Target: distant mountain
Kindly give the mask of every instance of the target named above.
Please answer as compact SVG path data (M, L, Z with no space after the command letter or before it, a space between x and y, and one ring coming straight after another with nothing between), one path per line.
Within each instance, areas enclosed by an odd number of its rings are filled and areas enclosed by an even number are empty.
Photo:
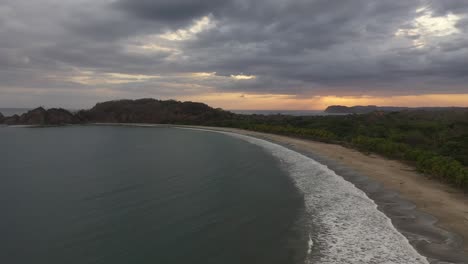
M15 115L8 117L4 117L0 114L0 123L4 123L10 125L51 125L68 124L91 123L173 123L196 124L202 124L231 118L234 114L220 109L214 109L203 103L189 102L181 102L173 100L140 99L138 100L122 100L110 101L96 104L93 108L72 113L64 109L52 109L46 110L41 107L31 110L21 115Z
M369 113L377 111L388 112L397 112L407 110L420 110L441 111L448 110L463 109L467 109L460 107L419 107L415 108L405 107L380 106L371 105L365 106L354 106L350 107L338 105L328 106L325 112L328 113L337 113L346 114L344 113L353 114L362 114Z

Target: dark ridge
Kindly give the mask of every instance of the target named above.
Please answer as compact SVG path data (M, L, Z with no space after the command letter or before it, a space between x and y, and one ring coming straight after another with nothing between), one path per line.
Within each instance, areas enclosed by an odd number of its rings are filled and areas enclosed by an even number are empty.
M194 102L181 102L173 100L139 99L137 100L118 100L99 103L89 110L82 110L74 114L64 109L54 108L47 110L41 107L31 110L20 116L16 115L2 119L6 125L56 125L69 124L92 123L162 123L185 124L212 124L226 119L230 119L235 115L227 111L210 107L206 104Z
M5 117L3 123L9 125L14 125L18 124L19 118L20 117L16 114L14 115L9 117Z
M4 118L4 123L8 125L52 125L75 124L80 123L80 120L70 112L64 109L53 108L47 110L42 107L38 107L25 113L20 116L16 115Z
M5 119L4 115L0 112L0 124L3 124Z
M92 109L79 111L76 115L79 119L86 122L111 123L167 123L202 124L218 120L223 120L227 118L231 118L232 113L219 109L215 109L203 103L191 102L183 102L172 100L139 99L137 100L124 100L110 101L96 104Z

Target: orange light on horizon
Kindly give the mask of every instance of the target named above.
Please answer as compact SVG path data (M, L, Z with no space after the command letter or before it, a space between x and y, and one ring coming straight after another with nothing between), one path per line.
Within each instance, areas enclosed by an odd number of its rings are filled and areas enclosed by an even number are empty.
M468 94L432 94L412 95L390 96L336 96L332 95L307 97L302 98L293 95L277 94L253 94L231 93L214 93L180 98L180 100L186 100L203 102L211 106L231 110L322 110L331 105L342 105L346 106L365 105L391 106L410 107L448 107L453 106L464 107L468 107Z

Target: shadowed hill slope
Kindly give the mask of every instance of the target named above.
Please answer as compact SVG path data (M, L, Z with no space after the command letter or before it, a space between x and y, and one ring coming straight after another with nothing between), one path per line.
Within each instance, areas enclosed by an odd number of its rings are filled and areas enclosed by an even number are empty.
M167 101L151 99L141 99L137 100L122 100L105 102L96 104L92 109L80 111L76 115L79 119L88 122L117 123L175 123L198 124L202 124L207 121L220 120L230 118L232 114L221 109L214 109L203 103L191 102L181 102L173 100L167 100Z

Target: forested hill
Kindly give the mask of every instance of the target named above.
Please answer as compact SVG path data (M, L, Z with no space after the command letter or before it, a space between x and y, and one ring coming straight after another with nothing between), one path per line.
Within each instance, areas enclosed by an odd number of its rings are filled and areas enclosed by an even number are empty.
M89 110L82 110L75 115L84 122L121 123L163 123L179 124L177 123L202 125L208 122L214 122L232 118L232 113L219 109L212 108L205 104L196 102L181 102L173 100L138 99L140 100L122 100L99 103Z
M83 110L73 113L63 109L46 109L39 107L21 115L15 115L8 117L3 117L0 113L0 123L4 123L10 125L49 125L72 124L95 123L152 123L191 124L202 125L208 122L210 123L230 119L235 115L221 109L216 109L202 103L192 102L181 102L173 100L139 99L137 100L118 100L99 103L89 110Z

